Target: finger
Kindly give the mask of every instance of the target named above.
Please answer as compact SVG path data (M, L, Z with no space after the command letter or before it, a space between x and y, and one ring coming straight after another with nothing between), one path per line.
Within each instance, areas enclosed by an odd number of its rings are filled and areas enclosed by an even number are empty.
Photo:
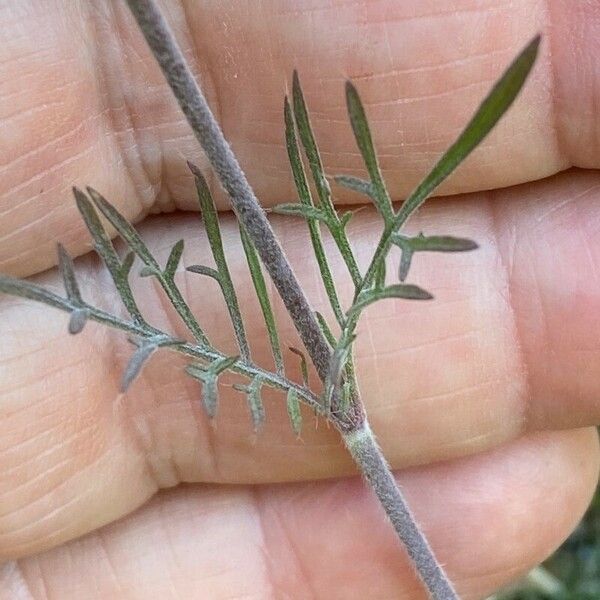
M413 230L475 236L482 248L463 256L425 256L416 258L411 279L434 292L436 300L428 304L389 301L368 309L360 325L357 346L358 376L370 419L389 460L396 467L450 458L482 451L521 435L526 429L579 427L600 422L598 380L592 367L600 358L594 253L598 174L570 173L542 183L513 190L523 209L515 214L501 212L503 203L477 195L435 202L412 223ZM317 429L309 410L305 412L301 443L293 437L283 400L277 393L266 398L267 423L263 432L253 435L245 398L223 382L219 410L214 429L201 411L201 388L183 373L184 362L167 353L156 355L124 397L118 393L121 375L132 350L124 336L91 324L75 339L66 333L66 317L42 306L2 298L2 402L0 470L0 535L40 539L52 544L109 521L139 505L157 489L185 481L259 482L328 477L353 472L336 434L321 423ZM181 272L177 278L214 344L231 355L236 351L222 298L216 285L196 275ZM232 218L224 219L224 236L256 362L271 365L264 329ZM195 214L151 219L140 228L163 264L171 246L180 236L189 241L184 254L185 264L205 261L209 250ZM303 225L282 218L274 223L315 307L327 312L326 300L307 250L309 243ZM136 294L149 321L180 336L186 331L149 280L133 278ZM94 304L119 312L119 302L93 256L77 261L85 297ZM371 212L357 214L353 232L361 265L372 250L381 224ZM284 348L299 343L278 301L274 302ZM332 251L335 279L347 301L351 291L340 260ZM299 379L297 359L287 352L289 377ZM560 364L548 332L562 340ZM541 301L545 309L543 320L530 320ZM574 294L587 302L573 311ZM527 234L536 238L514 246ZM561 236L559 247L553 243L558 230Z
M55 596L66 600L99 594L103 597L228 598L244 595L260 598L404 598L414 600L425 597L371 493L356 479L332 482L260 487L187 487L163 493L135 514L81 540L5 567L2 589L13 598L26 589L32 598ZM550 554L579 519L594 490L598 466L598 444L594 430L535 435L502 449L485 455L403 473L399 479L438 556L465 600L483 598L500 586L516 578Z
M495 78L537 30L545 34L539 62L521 97L489 139L445 186L445 193L493 188L541 178L571 165L598 167L598 151L595 53L597 18L590 3L554 2L548 11L531 1L483 8L473 0L463 2L460 9L439 3L385 1L376 5L321 3L318 8L307 2L272 0L249 12L222 2L203 3L202 10L189 10L177 0L164 0L163 7L261 201L268 205L295 197L283 144L282 99L293 67L300 71L328 172L363 172L346 118L342 90L343 79L353 78L364 98L385 173L394 198L402 198L457 135ZM55 237L68 235L74 253L86 250L86 238L68 191L73 184L95 186L120 204L130 218L139 219L150 210L195 209L194 191L183 157L207 165L123 3L95 3L85 9L63 0L50 11L43 2L8 3L2 10L0 117L3 124L0 205L0 272L31 274L51 266ZM215 184L221 206L228 206ZM340 193L338 201L357 200ZM470 41L449 45L446 39Z

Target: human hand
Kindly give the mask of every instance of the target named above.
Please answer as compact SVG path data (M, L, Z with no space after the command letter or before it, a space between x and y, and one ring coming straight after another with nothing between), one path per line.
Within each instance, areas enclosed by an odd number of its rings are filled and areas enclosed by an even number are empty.
M495 77L536 30L546 34L540 60L522 95L498 128L443 189L460 195L432 201L411 224L414 229L471 236L482 248L470 256L419 258L412 277L437 295L434 304L386 303L365 314L358 341L359 377L373 426L393 467L414 466L399 476L416 514L464 598L479 598L540 560L560 542L581 515L596 482L599 454L594 426L599 418L597 371L600 293L596 272L598 218L593 66L583 58L574 69L570 32L586 23L590 40L578 39L580 56L591 57L593 15L554 3L552 15L537 13L534 5L483 9L470 3L450 10L439 3L374 3L304 8L298 2L263 4L261 15L218 3L200 8L170 3L168 14L259 197L269 204L294 198L282 140L281 103L285 80L295 65L300 71L329 173L344 172L360 166L343 109L343 80L350 76L362 92L393 197L402 198L457 133ZM358 480L314 481L353 472L334 432L304 424L303 443L294 441L280 399L269 401L266 430L254 438L244 403L226 388L215 431L209 427L199 408L199 391L170 356L158 356L124 398L117 386L130 347L123 338L91 324L81 336L69 339L63 317L37 305L1 298L0 555L7 560L0 594L68 597L233 597L416 598L419 588L374 500ZM28 276L51 266L58 239L83 257L78 263L87 296L110 305L110 292L70 196L69 186L92 184L132 219L159 256L181 237L187 239L186 257L206 257L207 246L195 216L179 212L144 218L149 212L195 209L193 188L184 157L207 166L122 2L85 8L61 1L53 9L34 3L3 7L3 72L0 100L4 136L0 231L0 271ZM306 260L306 235L298 222L275 218L274 224L316 308L324 304L312 263ZM192 306L223 345L232 342L219 292L182 272ZM373 213L361 212L352 231L359 255L368 256L380 226ZM147 281L135 282L148 319L178 328ZM250 289L232 218L224 218L228 249L240 289ZM243 303L257 355L269 359L257 309L249 295ZM37 276L46 283L58 283L55 272ZM294 342L292 328L283 323L284 340ZM156 492L183 482L202 483Z

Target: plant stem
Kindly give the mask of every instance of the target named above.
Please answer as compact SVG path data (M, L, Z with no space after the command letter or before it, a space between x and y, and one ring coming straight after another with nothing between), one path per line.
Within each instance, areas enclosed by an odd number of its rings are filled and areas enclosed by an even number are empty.
M206 154L223 187L228 193L234 211L252 240L261 259L273 281L312 360L322 380L326 380L331 350L321 331L311 308L256 197L193 76L165 20L153 0L126 0L194 133Z
M229 197L238 219L247 232L282 299L323 383L327 383L332 351L266 217L238 162L224 136L154 0L126 0L188 121ZM354 393L349 407L340 415L328 414L329 418L340 431L359 468L375 491L400 537L405 543L416 568L434 600L453 600L457 597L410 512L365 421L364 409L358 395ZM332 398L332 406L339 406L338 398Z
M458 600L458 596L442 567L436 559L430 546L411 512L403 495L392 474L367 422L358 430L343 435L344 443L367 481L372 487L399 537L402 541L419 575L426 586L433 600Z

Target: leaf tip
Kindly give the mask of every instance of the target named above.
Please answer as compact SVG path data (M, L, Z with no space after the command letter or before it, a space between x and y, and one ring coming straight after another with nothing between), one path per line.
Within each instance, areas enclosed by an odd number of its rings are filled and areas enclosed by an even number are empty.
M187 160L186 162L188 167L192 173L195 177L203 177L201 172L198 166L191 162L191 161Z
M100 193L90 186L86 186L86 191L95 203L106 203L106 201Z
M72 186L72 191L76 199L79 197L84 196L86 195L76 186Z
M82 213L85 208L89 206L90 204L89 200L83 191L77 187L73 185L72 190L78 208Z
M84 309L77 309L72 312L69 321L68 326L68 330L69 334L74 335L79 334L84 328L88 319L88 311Z
M152 267L146 266L144 266L140 269L139 274L140 278L144 278L156 276L160 276L160 271Z
M300 82L299 75L297 68L293 69L292 77L293 89L295 90L299 90L300 86Z
M533 53L537 53L539 46L541 42L542 36L541 32L538 32L531 40L529 43L526 48L526 52L529 51Z

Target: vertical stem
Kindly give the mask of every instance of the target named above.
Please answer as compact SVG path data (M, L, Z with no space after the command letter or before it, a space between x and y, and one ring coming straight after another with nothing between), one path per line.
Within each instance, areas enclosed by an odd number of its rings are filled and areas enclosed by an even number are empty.
M344 443L367 481L371 485L415 567L426 587L432 600L459 600L458 595L435 557L431 548L410 510L379 448L366 420L362 427L352 432L343 434Z

